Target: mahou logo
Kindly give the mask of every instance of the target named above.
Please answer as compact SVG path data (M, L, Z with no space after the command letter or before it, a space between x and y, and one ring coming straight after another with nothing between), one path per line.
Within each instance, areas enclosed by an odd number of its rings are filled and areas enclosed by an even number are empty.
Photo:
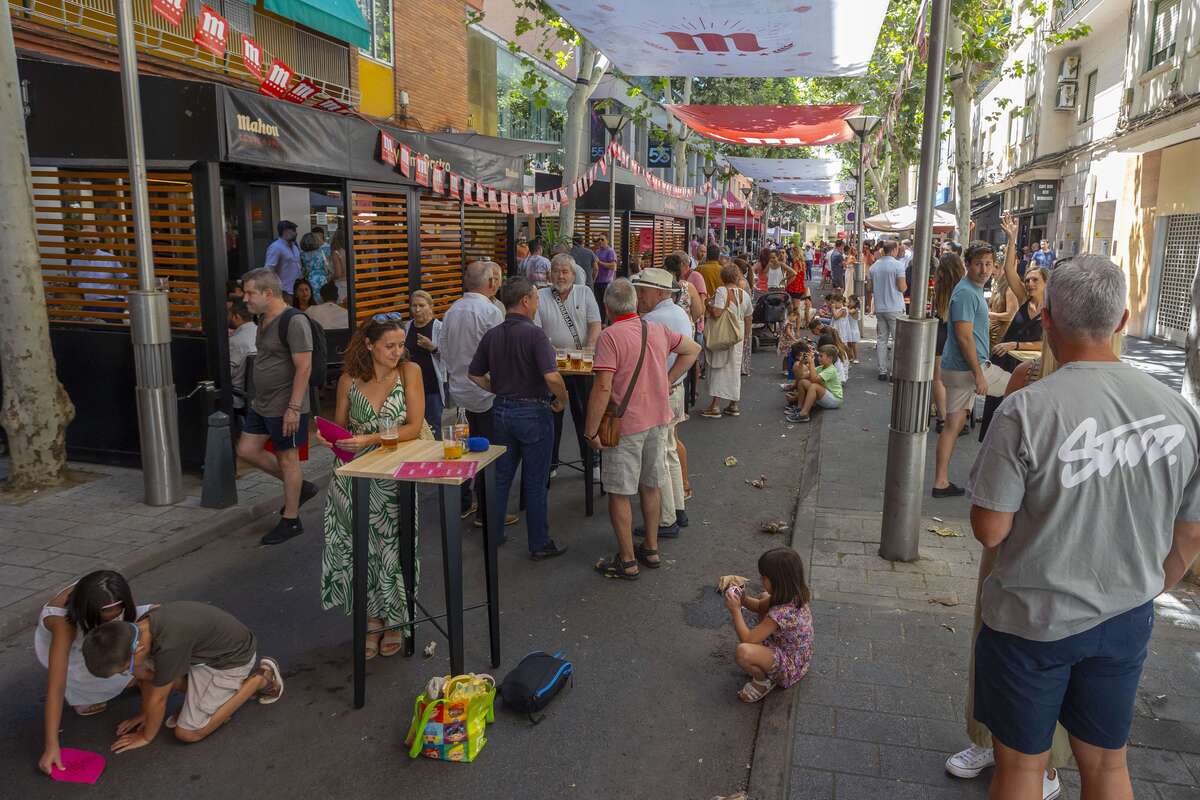
M795 48L795 42L783 31L759 31L720 26L699 18L695 20L673 20L659 35L667 41L657 40L645 42L652 48L668 52L702 55L713 54L723 55L728 54L743 56L752 55L775 55Z

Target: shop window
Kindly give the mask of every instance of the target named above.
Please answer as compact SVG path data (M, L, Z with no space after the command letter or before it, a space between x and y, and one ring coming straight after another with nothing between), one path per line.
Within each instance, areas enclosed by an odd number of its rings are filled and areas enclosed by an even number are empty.
M1086 82L1086 91L1083 103L1081 109L1080 122L1086 122L1092 119L1094 112L1094 106L1097 89L1098 79L1098 70L1093 70L1087 75Z
M393 64L392 13L392 0L355 0L371 33L371 48L359 50L362 54L389 65Z
M1156 0L1150 34L1150 56L1147 69L1152 69L1175 56L1176 37L1182 10L1181 0Z

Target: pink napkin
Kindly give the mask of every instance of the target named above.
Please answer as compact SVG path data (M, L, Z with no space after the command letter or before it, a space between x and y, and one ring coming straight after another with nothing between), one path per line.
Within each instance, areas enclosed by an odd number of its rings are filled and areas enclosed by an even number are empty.
M53 780L64 782L95 784L103 772L106 764L105 758L97 753L69 748L61 748L61 759L64 766L62 770L52 767L51 776Z
M337 442L352 437L350 432L330 421L318 416L315 419L318 431L325 440L331 443L331 449L342 465L353 460L356 454L333 445Z
M406 462L394 472L394 477L400 479L439 478L456 478L469 479L475 476L478 466L478 462L466 460L462 461L438 461Z

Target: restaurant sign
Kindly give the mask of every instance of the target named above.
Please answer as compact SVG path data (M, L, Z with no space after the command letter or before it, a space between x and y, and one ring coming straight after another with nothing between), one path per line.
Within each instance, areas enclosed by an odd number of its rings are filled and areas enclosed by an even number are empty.
M267 97L234 90L220 92L223 97L227 156L229 160L341 175L349 174L347 121L344 117L273 100Z
M1033 198L1033 213L1037 214L1052 213L1055 208L1057 189L1057 182L1053 181L1034 181L1032 190Z

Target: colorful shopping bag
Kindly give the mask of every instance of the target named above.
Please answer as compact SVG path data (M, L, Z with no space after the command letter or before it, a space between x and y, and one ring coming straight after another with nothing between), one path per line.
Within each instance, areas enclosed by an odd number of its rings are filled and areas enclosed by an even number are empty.
M422 693L415 701L413 718L405 740L411 758L421 756L438 760L472 762L486 744L485 725L494 720L495 680L490 676L469 674L446 679L439 696L431 701L428 691Z

